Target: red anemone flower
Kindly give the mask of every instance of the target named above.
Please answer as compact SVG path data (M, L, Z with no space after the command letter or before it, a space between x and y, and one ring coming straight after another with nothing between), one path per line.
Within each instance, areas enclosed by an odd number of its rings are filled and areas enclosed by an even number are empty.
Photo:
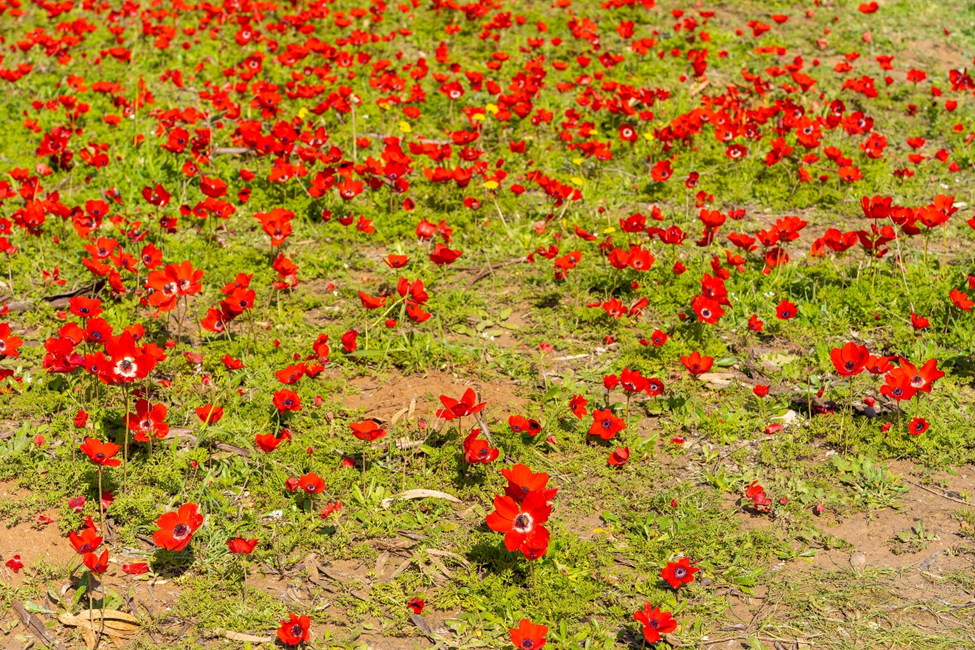
M526 495L533 491L542 491L547 502L551 502L557 494L558 489L546 489L549 476L543 472L535 473L524 464L516 464L510 469L501 469L501 475L509 481L505 489L505 494L518 503L522 502Z
M72 545L79 554L92 553L99 547L103 540L103 538L97 535L96 529L87 527L82 530L80 535L71 530L69 533L69 538Z
M627 393L637 393L645 391L649 384L648 379L642 376L639 370L633 371L626 368L620 373L620 384Z
M153 540L157 546L170 551L182 551L190 542L194 533L203 523L203 515L199 513L198 505L194 503L187 503L180 507L177 512L168 512L160 516L157 522L158 529L153 533Z
M885 384L880 387L881 393L899 402L909 400L915 395L916 391L911 382L911 378L903 368L896 368L884 376Z
M83 562L92 574L102 574L107 570L108 566L109 551L105 550L100 557L92 552L86 553L83 557Z
M575 395L570 399L569 407L572 413L579 419L581 419L587 415L586 405L588 404L588 400L580 395Z
M610 466L623 466L628 462L630 455L630 451L628 447L622 447L624 448L619 448L612 452L607 461Z
M435 265L440 266L450 265L463 254L462 251L458 250L449 249L446 245L438 243L436 244L434 252L429 255L429 258Z
M445 395L440 395L440 400L444 408L437 411L436 415L448 421L457 418L475 414L481 411L486 405L486 403L476 403L477 399L476 394L472 388L468 388L463 395L460 401L456 400Z
M414 614L418 615L422 614L425 607L425 603L422 599L418 598L413 598L408 601L407 606Z
M391 269L399 269L405 267L408 263L409 260L407 256L391 254L382 259Z
M830 354L831 360L838 373L844 377L849 377L857 375L862 372L870 357L869 351L866 346L859 346L852 342L848 342L841 348L833 348Z
M306 616L299 617L291 612L289 620L281 622L281 625L277 631L277 637L284 645L291 646L296 646L309 640L310 636L309 630L311 621L310 617Z
M626 428L624 421L613 414L609 408L605 410L594 410L593 414L594 420L589 431L589 435L598 436L604 440L610 440L619 432Z
M517 628L513 628L509 629L511 643L517 648L524 650L538 650L544 647L546 643L547 626L534 624L527 619L521 619Z
M0 356L19 357L18 348L22 345L23 341L21 338L11 335L11 329L9 325L4 323L0 323Z
M199 419L206 424L210 425L214 425L222 419L224 411L221 407L210 404L206 404L196 409L196 413Z
M703 356L695 350L690 356L681 356L680 359L685 368L694 376L706 373L712 368L714 359L708 356Z
M230 553L235 554L249 554L253 552L258 543L258 539L247 540L237 536L236 538L226 541Z
M913 436L921 435L927 431L929 427L929 423L922 417L916 417L911 420L908 429L909 434Z
M108 442L103 443L93 438L87 437L80 447L80 451L87 455L90 461L97 465L109 467L117 467L121 465L121 460L112 458L121 450L121 446Z
M169 434L169 425L165 421L167 414L167 407L162 404L150 405L149 400L139 399L136 403L136 412L127 414L126 421L128 428L135 433L135 439L139 442L147 442L150 433L157 439L164 439Z
M661 578L668 582L672 588L677 589L684 584L688 584L694 581L694 574L699 571L699 568L690 566L690 559L685 557L676 562L668 562L666 567L661 572Z
M353 430L353 435L360 440L368 442L372 442L386 436L387 432L378 426L377 423L371 420L365 420L357 423L350 423L349 427Z
M664 612L653 606L647 601L643 610L637 611L634 615L634 620L643 624L643 633L645 638L648 643L656 643L661 640L661 635L672 632L676 629L677 623L672 617L670 612Z
M509 416L508 423L513 433L517 434L524 433L534 436L541 432L542 428L540 424L535 420L518 415Z
M494 500L495 511L487 516L486 521L489 529L505 534L505 547L510 551L520 550L529 558L529 551L540 546L547 547L549 533L543 525L549 518L551 511L544 490L536 490L528 493L520 505L509 496L496 496Z
M298 412L302 411L300 396L295 392L288 389L281 389L275 393L273 399L273 404L280 414L287 411Z
M272 433L268 433L266 434L257 434L255 437L255 445L260 449L266 453L269 453L276 450L282 441L287 438L279 438Z
M323 492L326 486L324 481L315 473L309 473L299 477L297 486L309 494L318 494Z
M385 306L387 301L385 296L374 297L360 291L357 293L364 308L368 310L374 310Z
M787 300L783 300L776 306L776 315L779 320L789 320L793 318L797 315L797 308L795 304Z
M927 393L930 393L933 383L937 380L945 376L944 372L937 369L938 360L934 359L930 359L919 369L902 357L899 361L901 367L909 379L911 385L915 390Z
M467 462L471 464L477 463L486 464L491 462L498 458L499 452L498 448L492 448L487 441L479 438L481 431L480 429L473 429L463 442L463 448Z

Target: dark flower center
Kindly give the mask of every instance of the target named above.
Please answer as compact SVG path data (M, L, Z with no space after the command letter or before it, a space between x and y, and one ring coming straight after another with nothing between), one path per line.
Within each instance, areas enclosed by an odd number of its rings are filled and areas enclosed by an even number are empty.
M521 513L514 518L513 525L515 530L523 533L531 530L533 522L531 516L526 513Z
M174 528L173 531L173 537L177 539L181 539L185 537L189 533L189 529L187 525L182 523L178 523Z
M687 570L683 567L678 567L674 569L674 577L678 579L684 579L687 575Z
M303 628L298 624L292 625L291 631L292 635L299 638L303 636Z
M855 364L856 365L854 361L847 361L844 366L847 371L851 371L855 368Z
M95 459L98 460L103 460L105 457L104 453L100 452L99 452L95 454Z
M608 418L601 421L601 427L605 430L609 430L612 425L612 423Z
M520 647L526 650L531 650L534 646L534 642L530 639L524 639L522 642Z

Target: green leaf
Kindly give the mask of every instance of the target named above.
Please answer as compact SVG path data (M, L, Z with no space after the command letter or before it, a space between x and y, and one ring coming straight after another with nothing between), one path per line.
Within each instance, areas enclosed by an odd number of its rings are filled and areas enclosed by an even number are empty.
M26 600L23 603L24 609L31 613L44 614L54 614L55 612L33 602L34 601Z
M561 386L552 386L545 394L542 399L542 403L556 399L560 395L561 391Z

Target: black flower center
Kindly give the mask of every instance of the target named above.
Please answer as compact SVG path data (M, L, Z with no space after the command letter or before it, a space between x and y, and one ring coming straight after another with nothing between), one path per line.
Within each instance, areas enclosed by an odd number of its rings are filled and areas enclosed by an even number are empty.
M189 529L187 525L182 523L178 523L174 528L173 531L173 537L177 539L181 539L185 537L189 533Z
M524 533L531 530L533 523L532 517L526 513L522 513L514 517L513 526L516 531Z

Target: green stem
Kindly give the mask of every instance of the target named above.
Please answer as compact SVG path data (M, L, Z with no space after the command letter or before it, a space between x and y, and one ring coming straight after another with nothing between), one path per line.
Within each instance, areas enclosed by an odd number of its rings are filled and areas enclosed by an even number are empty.
M123 415L124 443L123 452L124 456L123 471L123 492L127 493L127 478L129 447L129 428L127 422L129 411L129 392L126 387L123 386L125 409Z

